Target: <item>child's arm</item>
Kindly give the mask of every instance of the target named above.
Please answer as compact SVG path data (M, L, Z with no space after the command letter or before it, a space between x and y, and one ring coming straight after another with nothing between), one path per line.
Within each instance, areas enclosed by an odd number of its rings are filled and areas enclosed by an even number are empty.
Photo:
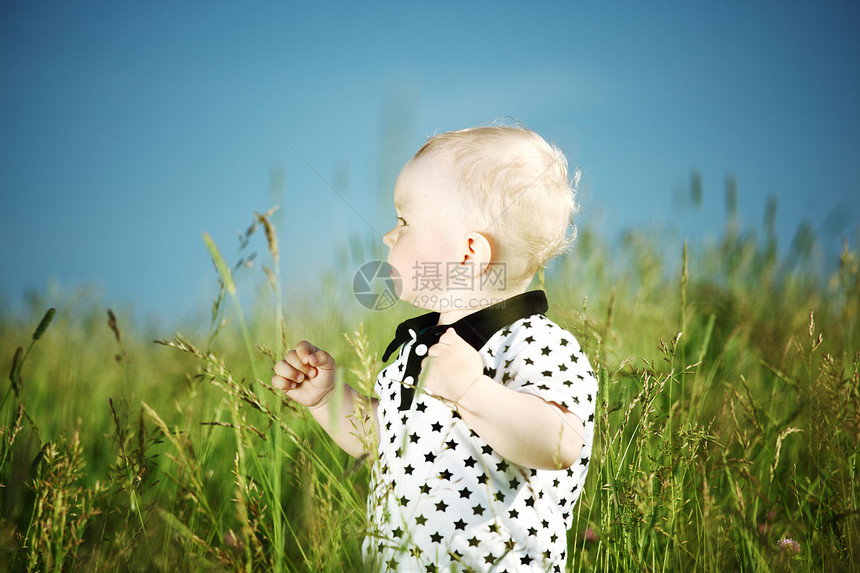
M335 389L336 363L331 355L306 341L302 341L280 361L275 364L272 385L276 388L282 389L288 397L306 406L314 418L336 443L345 451L354 457L359 457L367 453L367 446L372 446L368 435L359 436L359 432L363 431L364 425L354 420L354 411L356 399L364 399L350 386L344 384L344 397L337 407L331 399ZM378 435L377 400L373 399L370 403L369 413L374 427L374 436Z
M423 384L426 391L455 403L464 421L501 456L519 465L541 469L561 469L571 466L578 458L583 444L584 424L576 415L556 404L548 402L539 397L509 389L484 375L480 355L450 328L440 339L438 343L430 348L423 364Z

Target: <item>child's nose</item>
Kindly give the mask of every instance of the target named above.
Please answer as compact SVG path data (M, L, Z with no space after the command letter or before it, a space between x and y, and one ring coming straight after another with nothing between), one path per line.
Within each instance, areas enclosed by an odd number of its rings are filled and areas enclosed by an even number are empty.
M383 237L383 242L387 247L391 248L395 241L395 237L396 227L387 232Z

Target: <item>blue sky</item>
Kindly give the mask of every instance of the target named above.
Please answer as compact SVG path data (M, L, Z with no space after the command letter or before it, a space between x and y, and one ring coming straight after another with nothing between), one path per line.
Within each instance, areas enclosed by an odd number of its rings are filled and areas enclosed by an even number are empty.
M857 246L860 212L860 7L848 2L718 2L507 3L174 3L7 2L0 3L0 292L0 304L18 308L30 290L57 294L88 284L106 305L177 319L207 310L216 280L201 234L209 231L230 259L235 257L238 233L277 199L283 277L291 284L308 287L357 233L369 241L393 224L393 210L384 210L396 172L430 133L514 117L557 143L583 172L581 224L612 238L631 226L666 224L698 243L717 234L725 221L723 188L727 173L737 178L742 221L758 227L768 195L777 197L782 253L802 219L810 222L831 252L845 234ZM700 211L679 204L694 170L702 174L705 201Z

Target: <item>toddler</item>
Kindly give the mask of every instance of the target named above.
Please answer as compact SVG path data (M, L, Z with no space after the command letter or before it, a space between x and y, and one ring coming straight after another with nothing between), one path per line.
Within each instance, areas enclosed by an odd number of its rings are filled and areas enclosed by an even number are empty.
M382 357L385 362L396 350L396 359L379 373L371 406L371 432L352 419L358 393L347 385L343 401L332 401L336 366L331 354L303 341L275 366L272 384L303 405L345 451L356 457L366 455L369 442L377 449L368 504L370 531L363 548L372 569L379 571L562 571L566 561L566 533L572 522L573 506L583 486L591 453L597 384L588 361L572 335L545 317L548 305L544 292L528 289L534 274L556 255L564 251L573 237L572 216L576 207L564 155L531 130L512 126L487 126L440 134L430 138L401 171L393 191L398 224L382 238L389 250L388 262L404 279L400 299L431 312L401 323Z

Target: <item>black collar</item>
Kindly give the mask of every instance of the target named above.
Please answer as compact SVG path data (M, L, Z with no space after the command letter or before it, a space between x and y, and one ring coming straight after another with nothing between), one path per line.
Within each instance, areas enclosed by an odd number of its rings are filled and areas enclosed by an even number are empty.
M395 337L389 344L382 358L383 362L404 343L414 338L421 332L433 327L439 330L439 335L450 327L454 328L457 334L477 350L480 350L490 337L499 330L521 319L536 314L545 314L548 308L546 296L541 289L520 294L470 314L450 325L438 326L439 312L432 312L404 321L397 327Z

